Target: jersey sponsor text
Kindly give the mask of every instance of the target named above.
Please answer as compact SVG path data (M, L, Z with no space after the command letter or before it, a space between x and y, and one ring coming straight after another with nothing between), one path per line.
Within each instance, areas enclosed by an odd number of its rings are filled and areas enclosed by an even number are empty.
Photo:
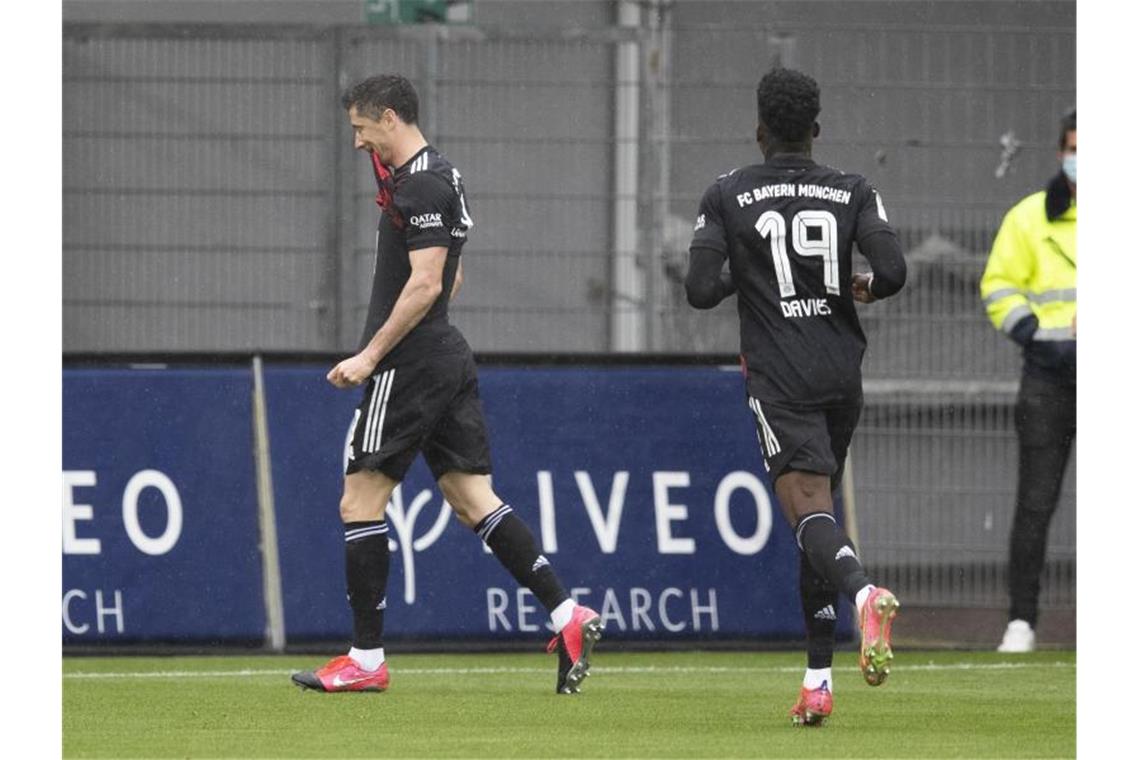
M812 198L846 204L850 203L852 196L850 191L837 188L813 184L778 183L755 188L737 195L736 200L741 208L765 200L783 197L801 197Z
M435 228L443 226L442 217L441 213L426 213L412 216L409 221L413 225L421 229Z

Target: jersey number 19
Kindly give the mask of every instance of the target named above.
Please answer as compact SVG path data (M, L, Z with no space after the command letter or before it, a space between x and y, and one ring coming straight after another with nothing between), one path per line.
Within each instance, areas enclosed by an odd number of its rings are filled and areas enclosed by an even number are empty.
M801 210L792 217L792 245L795 253L802 256L821 256L824 263L824 285L828 294L840 295L837 224L834 214L825 210ZM772 258L781 298L795 297L796 291L787 249L787 225L783 214L773 210L763 212L754 226L761 237L770 239ZM809 230L819 231L813 240L809 236Z

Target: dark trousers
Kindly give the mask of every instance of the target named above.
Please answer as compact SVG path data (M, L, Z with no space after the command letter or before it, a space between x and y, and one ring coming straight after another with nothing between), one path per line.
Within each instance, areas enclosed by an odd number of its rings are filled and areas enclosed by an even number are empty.
M1052 383L1033 376L1023 375L1015 408L1015 423L1019 445L1018 480L1015 514L1010 539L1009 591L1010 595L1010 619L1023 619L1033 626L1037 623L1040 580L1045 558L1049 524L1058 504L1061 485L1076 431L1076 387Z

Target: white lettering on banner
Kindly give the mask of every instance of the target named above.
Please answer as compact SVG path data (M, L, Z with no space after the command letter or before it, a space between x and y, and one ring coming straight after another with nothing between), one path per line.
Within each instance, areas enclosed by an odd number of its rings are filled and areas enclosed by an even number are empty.
M488 630L492 631L499 630L499 624L505 632L513 629L505 615L509 605L509 599L506 591L500 588L487 588Z
M94 514L93 507L88 504L75 503L73 489L79 487L91 487L96 485L97 480L95 471L64 471L62 496L63 554L98 555L101 551L101 541L97 538L81 538L76 535L76 522L93 520Z
M616 549L626 490L629 479L629 471L619 471L614 474L606 515L602 515L600 504L588 472L576 471L575 478L588 516L603 553L612 554Z
M107 631L106 618L114 618L115 632L122 634L125 629L123 611L123 599L121 590L115 589L113 593L113 604L108 605L102 590L95 590L94 595L94 614L97 632L101 634ZM80 625L76 624L72 608L73 600L88 600L88 593L78 589L70 589L63 595L62 608L62 614L63 624L71 634L80 635L84 634L90 630L90 626L87 622Z
M632 630L637 631L642 629L642 624L647 631L655 631L656 628L648 615L652 604L652 596L646 588L630 588L630 614L632 626Z
M616 623L618 630L626 630L626 623L621 611L620 604L613 588L607 588L603 597L603 601L599 613L604 626L609 626Z
M125 528L128 536L134 545L145 554L156 556L166 554L176 545L181 533L183 521L182 503L176 487L169 477L157 470L144 470L135 474L127 484L122 499L122 514ZM138 500L141 493L147 487L157 488L162 495L166 509L166 526L162 534L155 538L150 537L142 530L138 518Z
M616 631L656 631L660 628L675 633L687 630L715 632L719 630L719 611L717 590L713 588L706 589L669 587L656 594L643 587L630 587L626 598L626 590L609 587L601 590L601 603L591 599L593 589L576 587L569 591L577 603L594 606L608 629ZM532 616L539 610L530 591L524 588L517 588L512 601L512 594L504 588L490 587L486 589L488 631L538 631L539 627ZM553 630L548 621L544 628Z
M516 597L518 613L518 630L525 632L537 632L540 628L538 624L531 622L527 619L529 615L538 611L538 606L533 604L527 604L527 597L533 598L533 594L527 588L521 587L516 588Z
M747 471L727 473L719 482L712 504L716 527L721 540L732 552L747 556L758 554L766 546L771 534L772 512L771 500L761 481ZM451 509L441 498L439 512L429 530L419 538L415 536L417 519L434 499L434 492L425 489L417 493L409 505L405 505L402 486L396 486L386 509L391 527L389 544L391 551L400 551L404 572L404 603L412 606L416 600L416 553L424 551L437 542L448 525ZM575 470L574 476L584 510L603 554L614 554L619 551L622 523L631 476L627 469L613 472L608 494L600 494L589 471ZM656 471L651 473L653 492L654 525L657 550L660 554L692 555L698 551L695 539L684 535L682 524L690 519L689 506L672 501L682 499L673 490L691 487L690 473L686 471ZM540 469L536 474L538 517L543 554L553 554L558 551L557 516L553 471ZM611 606L611 612L634 630L654 631L664 623L652 613L661 605L641 591L633 591L628 608ZM751 493L758 518L756 529L750 536L739 535L731 520L731 501L736 491L742 489ZM517 630L519 622L508 615L512 600L500 598L489 589L487 602L490 630ZM700 515L708 514L707 503L702 501ZM643 523L639 521L631 529L640 530ZM490 554L490 549L483 543L482 552ZM535 624L524 619L523 624L531 627ZM666 616L671 626L675 622Z
M538 471L537 476L538 498L540 513L540 522L543 552L549 554L556 553L558 549L557 540L552 475L550 471Z
M716 588L711 588L708 590L709 600L708 604L703 606L699 604L699 598L698 589L690 589L690 601L692 612L694 630L701 631L701 617L702 613L708 614L710 621L710 630L715 631L719 630L719 621L716 594Z
M718 486L714 500L714 513L718 532L727 547L738 554L747 556L756 554L764 548L770 536L772 525L772 506L767 491L758 478L746 471L735 471L726 476ZM757 525L755 533L749 537L743 537L738 534L733 526L730 513L731 497L739 489L747 490L751 495L757 514Z
M70 605L73 598L86 599L87 597L86 593L77 589L73 589L66 592L63 597L62 606L62 617L64 625L70 633L80 635L86 633L90 626L85 623L80 626L75 625L72 621L70 613Z
M113 607L108 607L104 606L103 594L101 590L96 590L95 597L97 629L100 634L105 633L104 618L109 615L114 616L116 623L116 632L122 634L124 630L124 625L122 607L122 598L121 591L117 589L114 592L114 597L115 603Z
M176 486L168 476L158 470L146 469L135 473L125 487L121 503L124 528L133 545L144 553L152 556L166 554L176 545L180 537L183 523L182 503ZM101 541L96 538L81 538L76 535L76 521L95 519L92 505L75 503L73 489L77 487L90 487L97 484L96 472L87 470L65 471L63 477L63 554L101 554ZM166 511L166 525L161 535L154 537L148 536L141 528L138 512L140 492L149 487L157 488L163 497Z
M658 600L658 613L664 627L671 632L678 632L684 630L685 626L683 622L674 623L670 621L667 612L667 599L672 596L683 597L683 592L679 589L671 587L663 591Z
M690 483L689 472L653 472L653 485L658 551L662 554L695 554L695 541L691 538L677 538L672 535L672 523L689 519L686 505L669 503L669 489L688 487Z

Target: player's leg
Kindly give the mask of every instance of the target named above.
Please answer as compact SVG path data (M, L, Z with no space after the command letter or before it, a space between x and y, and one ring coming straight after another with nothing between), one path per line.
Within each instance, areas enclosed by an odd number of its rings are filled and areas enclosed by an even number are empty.
M826 576L815 568L801 546L799 568L799 591L807 641L807 665L798 698L790 712L793 725L820 726L831 712L833 683L830 672L833 653L838 596L835 586L829 582ZM818 414L806 419L802 415L749 397L748 403L756 422L757 436L766 469L779 483L789 484L795 481L782 478L791 465L828 468L826 449L817 457L812 453L821 447L809 441L820 438L823 426ZM793 499L777 499L785 518L794 529L797 521ZM830 513L831 504L828 500L817 506Z
M379 373L369 381L358 409L350 441L344 486L339 506L345 537L345 571L347 594L353 620L353 641L349 654L335 658L317 671L295 674L292 679L301 686L322 691L382 691L388 687L389 678L383 643L383 632L389 564L388 526L384 514L391 496L417 454L423 434L422 407L416 395L436 390L411 368L403 367Z
M492 489L488 475L451 471L442 475L438 481L441 491L461 522L471 528L486 544L499 561L518 583L532 591L554 620L556 629L567 622L572 601L547 559L541 552L533 534L525 522Z
M799 699L790 712L793 724L806 726L821 725L831 712L833 683L831 669L833 657L839 598L837 590L812 567L805 554L800 552L800 594L807 638L807 663Z
M1046 554L1049 525L1058 504L1061 486L1076 430L1075 391L1030 377L1023 377L1015 410L1015 425L1018 436L1018 481L1015 513L1010 535L1009 572L1010 609L1008 626L998 649L1003 652L1026 652L1035 650L1041 575Z
M899 604L888 590L875 587L870 581L847 534L835 519L832 497L860 411L858 406L824 410L789 409L750 398L750 406L757 420L758 434L769 471L774 477L774 488L784 516L795 531L797 544L815 572L852 601L858 610L863 641L860 652L860 663L866 681L872 685L879 685L889 673L891 624Z
M874 686L882 683L889 674L893 654L890 643L891 629L899 604L893 594L885 588L874 586L868 577L847 534L835 520L831 499L830 476L790 470L777 478L776 492L789 520L795 527L797 543L813 568L853 602L859 615L861 633L860 666L867 683Z
M860 410L854 406L844 414L823 410L792 409L750 398L749 404L756 418L759 439L767 468L774 479L774 490L786 520L795 532L797 544L817 573L859 606L872 587L855 552L853 544L835 519L832 500L833 478L839 472Z
M445 497L460 520L475 532L518 583L531 591L548 612L555 634L550 651L558 650L560 659L559 677L555 689L560 693L575 693L588 672L590 653L602 630L600 617L591 609L576 604L567 592L547 558L543 555L530 528L492 489L490 481L491 464L488 437L480 400L474 362L468 355L461 367L462 375L458 390L424 444L423 454Z
M345 476L340 512L345 532L345 574L348 600L353 620L352 646L348 654L334 659L316 671L293 674L293 682L318 691L384 691L390 682L383 647L383 627L389 564L388 529L383 513L397 481L377 471L359 471Z
M576 603L567 592L547 558L543 555L531 530L509 505L504 502L492 491L488 475L450 471L439 477L440 488L462 522L472 528L516 581L533 593L547 611L555 634L547 650L558 653L559 663L556 693L578 693L582 682L589 673L590 655L602 632L601 617L592 609Z

